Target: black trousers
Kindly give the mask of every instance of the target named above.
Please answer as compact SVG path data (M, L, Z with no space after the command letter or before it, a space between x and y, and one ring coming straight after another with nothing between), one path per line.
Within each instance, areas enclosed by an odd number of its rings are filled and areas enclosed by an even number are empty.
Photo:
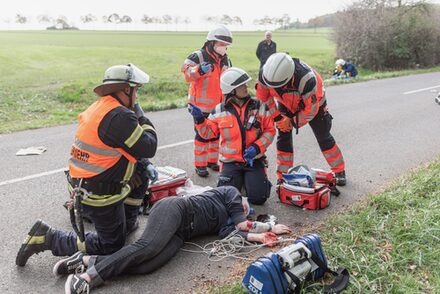
M335 145L335 141L334 137L330 133L332 125L332 120L333 118L329 112L325 109L325 105L322 105L319 110L315 117L309 122L309 124L317 140L320 147L321 151L329 150ZM293 152L293 140L292 133L295 129L290 132L278 132L277 141L277 150L285 152ZM283 104L279 103L278 105L279 111L289 117L293 117L293 115Z
M149 216L147 225L140 239L134 243L125 247L113 254L108 256L98 256L91 267L86 271L92 278L95 285L101 282L124 273L137 274L144 274L152 272L166 263L175 255L184 243L184 235L185 221L188 217L187 200L181 197L170 197L162 200L155 204Z
M263 160L257 158L254 162L253 168L242 163L223 163L221 171L219 175L218 186L234 186L240 191L244 186L249 203L259 205L263 205L270 195L271 184L267 177Z

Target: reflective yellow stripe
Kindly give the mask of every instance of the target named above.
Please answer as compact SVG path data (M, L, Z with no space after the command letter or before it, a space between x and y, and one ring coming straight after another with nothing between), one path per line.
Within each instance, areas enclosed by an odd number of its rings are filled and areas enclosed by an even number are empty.
M131 178L133 174L135 164L131 162L129 162L127 166L127 167L123 180L124 183L128 182Z
M124 204L132 206L140 206L142 203L143 199L139 199L128 197L124 200Z
M135 144L142 134L143 132L142 126L138 125L133 132L129 138L124 142L126 146L127 146L130 148Z
M141 126L144 131L151 131L155 133L156 133L155 129L151 126L147 124L145 124Z
M110 205L120 201L124 199L131 191L131 189L129 185L125 185L122 189L121 194L111 195L91 195L82 201L82 205L83 204L95 207L101 207Z
M33 245L44 244L45 242L45 236L31 236L29 234L25 242L24 243L29 245Z
M78 251L80 251L84 253L86 253L86 246L85 242L81 242L78 236L77 239L77 247Z

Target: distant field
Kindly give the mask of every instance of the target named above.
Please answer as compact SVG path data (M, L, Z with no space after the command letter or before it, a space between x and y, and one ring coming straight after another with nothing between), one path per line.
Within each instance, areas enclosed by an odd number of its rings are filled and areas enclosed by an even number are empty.
M187 85L179 69L186 56L203 45L206 33L194 32L124 32L92 31L0 31L0 40L0 133L17 130L69 123L76 120L77 114L96 99L91 89L102 80L103 73L107 67L116 64L134 63L151 75L151 82L140 96L142 106L150 110L181 106L185 103ZM328 29L316 31L312 30L302 30L274 33L274 40L278 43L278 51L286 51L320 70L325 75L331 72L334 56L334 46L329 39L330 33ZM234 34L234 43L228 52L234 66L242 67L255 77L259 64L255 56L256 45L262 38L263 32L243 32Z

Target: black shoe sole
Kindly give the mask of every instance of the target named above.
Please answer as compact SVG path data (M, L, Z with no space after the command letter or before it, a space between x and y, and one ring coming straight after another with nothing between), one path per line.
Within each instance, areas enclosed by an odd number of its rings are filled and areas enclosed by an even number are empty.
M28 235L26 238L25 243L22 244L16 258L16 265L21 266L25 266L27 261L30 256L23 261L20 261L19 258L21 254L23 254L28 245L28 243L31 238L29 238L29 236L33 237L36 231L38 230L42 223L42 220L38 220L33 226L29 232L28 231Z
M220 169L221 168L217 165L213 166L208 164L207 167L211 169L213 171L214 171L218 172Z

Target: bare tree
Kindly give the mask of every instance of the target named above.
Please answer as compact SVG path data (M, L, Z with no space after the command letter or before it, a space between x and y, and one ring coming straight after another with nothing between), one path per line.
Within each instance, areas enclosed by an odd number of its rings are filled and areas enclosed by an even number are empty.
M80 17L82 23L86 24L87 23L91 23L97 21L97 17L90 13L86 15Z
M222 14L222 18L221 16L220 22L226 25L230 25L233 21L233 18L228 15L224 14L223 16Z
M162 16L162 21L165 25L166 23L166 29L168 32L168 25L171 24L173 19L172 16L171 16L167 14L166 14Z
M20 14L17 14L15 18L15 22L21 24L25 24L27 21L28 20L27 17L24 16Z
M52 23L53 21L53 20L50 16L46 14L41 14L43 15L38 15L37 18L38 22L41 23Z
M109 17L108 15L108 19L107 19L109 23L113 23L115 24L120 23L121 18L120 17L117 13L112 13Z
M153 23L153 18L148 16L149 15L145 15L145 13L141 19L141 22L145 23L143 24L148 24Z
M234 16L232 20L233 23L239 25L243 25L242 19L238 16Z
M287 14L283 14L282 18L281 16L282 22L283 24L282 25L284 29L286 29L290 23L291 19L289 15Z
M120 23L131 23L133 21L131 17L127 15L123 15L120 19Z

